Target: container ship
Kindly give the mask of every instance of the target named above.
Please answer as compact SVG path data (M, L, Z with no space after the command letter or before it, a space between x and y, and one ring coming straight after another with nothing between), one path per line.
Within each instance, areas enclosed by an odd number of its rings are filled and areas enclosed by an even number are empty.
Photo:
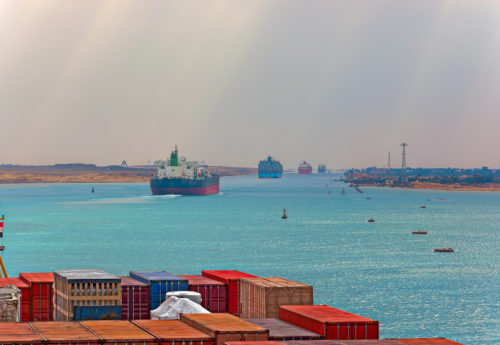
M311 174L312 172L312 166L308 163L305 161L304 161L299 165L298 169L298 173L301 174Z
M318 167L318 173L327 173L327 169L326 164L319 164Z
M150 178L150 187L153 195L164 195L168 194L185 195L210 195L219 193L219 176L211 173L199 166L198 162L188 162L185 157L179 157L177 146L175 146L175 150L171 152L170 159L165 161L164 160L156 161L154 164L157 169L156 173Z
M259 178L281 178L283 173L283 168L282 164L278 161L274 160L271 156L268 156L266 160L262 160L259 162L258 169L258 174Z

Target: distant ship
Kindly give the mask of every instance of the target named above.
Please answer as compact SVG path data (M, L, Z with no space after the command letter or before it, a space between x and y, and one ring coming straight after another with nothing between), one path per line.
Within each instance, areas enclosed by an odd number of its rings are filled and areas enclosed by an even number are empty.
M179 158L177 146L171 153L170 159L165 161L161 160L154 163L157 169L156 174L151 177L150 182L151 191L153 195L178 194L179 195L210 195L219 193L219 176L211 173L198 166L198 162L189 162L183 157Z
M318 173L327 173L327 169L326 164L319 164L318 167Z
M268 156L266 160L262 160L259 162L258 169L258 174L259 178L281 178L283 173L283 168L282 164L278 161L274 160L271 156Z
M299 165L298 169L298 173L301 174L311 174L312 172L312 166L305 161Z

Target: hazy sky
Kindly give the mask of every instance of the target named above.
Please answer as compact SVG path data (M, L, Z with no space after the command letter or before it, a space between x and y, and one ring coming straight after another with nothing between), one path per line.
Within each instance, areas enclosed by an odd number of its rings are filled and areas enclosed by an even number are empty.
M0 0L0 163L37 164L80 162L118 165L124 158L130 164L140 164L166 157L176 143L188 159L203 160L210 164L253 166L270 154L282 161L286 167L295 167L300 161L323 162L332 168L384 166L390 149L393 167L400 164L401 142L408 142L408 165L414 167L500 167L500 1L490 0L346 0L342 1L246 0L209 1L125 0L42 0L36 1Z

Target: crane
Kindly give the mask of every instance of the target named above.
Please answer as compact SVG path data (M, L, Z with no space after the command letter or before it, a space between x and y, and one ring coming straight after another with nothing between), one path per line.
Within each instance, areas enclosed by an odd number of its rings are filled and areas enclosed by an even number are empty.
M3 244L3 225L5 218L5 217L3 214L2 217L0 219L0 238L2 239L2 243L0 246L0 253L4 251L5 250L5 246ZM0 254L0 266L2 270L4 277L8 277L5 266L2 259L2 257ZM2 277L2 273L0 271L0 277Z

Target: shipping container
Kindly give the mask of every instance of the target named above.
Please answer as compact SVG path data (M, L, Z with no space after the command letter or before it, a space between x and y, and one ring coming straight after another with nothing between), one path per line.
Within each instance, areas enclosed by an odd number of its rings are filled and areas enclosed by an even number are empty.
M463 345L463 344L444 338L416 338L412 339L393 339L396 341L402 344L413 345Z
M227 341L229 342L225 342L224 345L285 345L284 343L275 341Z
M202 306L209 311L213 313L223 313L227 312L227 286L225 283L206 277L199 275L180 275L180 277L188 280L188 284L189 290L200 293L202 298Z
M53 321L53 289L54 277L52 272L49 273L21 273L19 276L20 279L30 286L31 291L30 310L30 321Z
M121 320L122 315L122 311L121 306L75 306L73 309L73 320L77 321L94 320Z
M25 322L30 321L30 311L31 293L30 286L18 278L0 278L0 287L6 287L11 284L21 290L20 309L20 321Z
M340 341L341 344L346 345L402 345L402 344L394 340L388 339L371 339L369 340L344 340Z
M282 342L286 344L287 345L345 345L339 341L331 340L320 340L314 339L316 340L308 340L310 341L302 340L288 340Z
M122 320L135 320L150 319L150 289L149 285L127 276L128 277L121 277L122 301Z
M244 320L261 327L269 330L269 340L281 341L288 340L302 340L325 339L322 335L318 334L276 318L267 318L263 319L246 319Z
M6 287L0 287L0 322L20 322L20 308L21 290L11 284Z
M55 299L54 303L55 313L55 320L60 321L72 321L74 316L74 307L79 306L121 306L121 291L120 278L100 270L90 269L71 269L69 270L63 270L54 272L54 277Z
M268 341L269 330L263 328L243 320L237 317L227 313L212 313L210 314L181 314L180 319L183 322L198 330L214 338L215 345L222 345L228 341Z
M227 309L228 313L232 314L239 317L241 316L240 289L240 279L245 278L259 278L253 275L235 270L203 270L202 273L203 276L216 280L226 284L228 288L227 292L228 305Z
M100 338L81 325L79 322L63 322L53 321L51 322L34 322L29 324L32 328L42 336L46 341L46 345L96 345L100 343Z
M130 344L140 345L157 344L156 338L129 321L123 320L119 320L117 321L82 321L81 324L102 339L102 344L105 345L109 344L118 345L126 345Z
M6 345L28 344L33 345L43 345L44 341L27 323L5 322L0 322L0 344Z
M279 307L282 305L313 305L313 287L309 285L277 277L271 278L245 278L241 279L241 317L246 318L279 318Z
M338 309L325 305L317 305L309 306L295 305L293 306L281 306L279 316L280 319L322 335L327 339L332 340L351 340L378 339L379 331L379 325L378 321L373 320Z
M130 277L147 284L150 286L150 309L152 310L157 309L159 305L165 301L167 292L174 291L189 291L187 280L164 271L149 271L147 272L130 272Z
M214 338L178 320L135 320L133 323L157 338L159 341L159 345L214 345Z

